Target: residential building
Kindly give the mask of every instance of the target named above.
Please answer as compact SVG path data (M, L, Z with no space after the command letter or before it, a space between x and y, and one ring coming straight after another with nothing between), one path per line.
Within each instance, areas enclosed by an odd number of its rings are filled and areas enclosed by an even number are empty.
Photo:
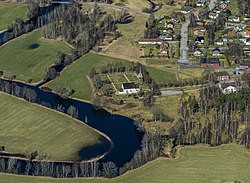
M211 19L215 19L219 17L219 14L212 12L209 13L209 18Z
M223 71L219 72L214 72L215 76L216 76L218 81L223 81L230 80L230 75L227 73L229 72Z
M243 36L247 38L250 38L250 30L243 30L242 35Z
M219 67L220 65L220 60L217 58L201 58L200 61L200 66L203 67Z
M228 94L240 91L241 89L242 91L242 87L240 83L234 81L232 82L227 82L221 83L220 82L219 87L223 94Z
M221 51L219 48L215 48L214 50L213 48L212 55L215 56L223 56L225 54L222 52Z
M229 16L228 21L233 22L240 22L240 18L237 16Z
M173 30L174 26L174 22L172 21L170 21L166 23L166 27L168 28L172 28Z
M218 38L216 41L216 45L221 46L225 45L224 44L223 39L222 38Z
M204 44L205 40L206 39L202 36L199 36L195 38L195 42L199 44Z
M196 49L193 54L195 56L203 56L203 54L202 50L198 49Z
M180 9L181 14L182 13L185 14L190 13L193 9L193 8L189 6L186 6Z
M193 30L193 34L196 36L200 36L201 37L205 35L206 29L201 28L197 28Z
M202 7L206 4L206 0L198 0L196 4L197 7Z
M204 26L206 22L204 20L200 19L199 18L196 22L198 26Z
M169 46L168 46L167 42L165 42L163 41L160 47L159 51L160 55L166 56L168 54L168 50Z
M138 44L143 45L161 45L162 41L161 39L142 39L138 41Z
M250 60L246 60L248 61L242 61L244 62L240 63L240 69L249 69L250 67Z
M119 92L119 94L136 94L140 92L140 89L138 85L132 82L133 83L124 83L122 84L122 88L123 92Z

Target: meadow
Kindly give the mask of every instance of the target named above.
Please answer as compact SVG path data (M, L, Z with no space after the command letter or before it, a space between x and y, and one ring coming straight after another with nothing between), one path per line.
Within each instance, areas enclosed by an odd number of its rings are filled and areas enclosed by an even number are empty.
M0 145L4 145L6 147L6 151L12 153L20 153L25 155L29 152L37 150L40 153L48 153L51 157L52 160L79 160L78 153L82 148L99 143L99 138L101 135L84 124L64 114L42 107L0 92Z
M154 161L150 162L144 166L135 170L129 172L121 176L111 180L98 178L94 179L57 179L37 177L29 177L12 175L0 174L0 183L34 183L32 182L41 183L82 183L80 182L89 183L160 183L223 183L231 183L235 181L241 181L241 183L246 183L250 181L249 169L250 167L250 152L243 147L233 144L216 147L194 146L196 147L181 147L179 158L175 159L160 158Z
M91 86L87 77L90 72L94 67L98 69L99 69L103 66L105 66L109 63L122 63L125 65L129 63L128 61L100 55L94 53L90 53L82 57L74 63L66 68L61 74L59 77L47 84L47 85L53 89L54 89L58 86L69 87L74 90L75 90L75 92L72 97L74 97L86 100L91 100L91 99L93 95ZM174 73L169 72L151 67L147 67L147 69L153 79L157 82L164 82L176 80L176 77Z
M44 70L51 65L56 62L56 59L59 53L69 53L71 49L66 43L59 41L54 40L50 40L43 38L43 30L39 29L15 39L7 43L0 47L0 70L4 72L4 76L7 77L10 75L16 75L16 78L23 81L26 81L31 78L33 83L37 82L43 79L44 74Z
M26 19L27 17L27 13L28 9L26 5L13 3L1 3L0 1L0 32L8 28L11 24L16 18Z

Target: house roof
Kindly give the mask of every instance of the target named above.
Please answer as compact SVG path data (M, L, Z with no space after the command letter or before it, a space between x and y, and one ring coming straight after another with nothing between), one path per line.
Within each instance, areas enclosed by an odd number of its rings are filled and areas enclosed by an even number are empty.
M186 6L182 8L181 7L180 11L186 11L187 12L192 10L193 8L189 6Z
M226 82L224 83L220 83L220 87L223 89L227 88L231 86L232 87L240 87L238 86L240 85L235 82Z
M246 60L248 61L242 61L244 62L240 63L240 66L250 66L250 60Z
M140 87L136 84L132 82L133 83L124 83L122 84L124 89L133 89L138 88Z
M214 48L213 51L213 52L217 51L221 52L222 51L218 48Z
M195 40L196 41L202 42L200 41L204 40L204 37L202 36L198 36L200 37L196 37Z
M170 21L166 23L168 24L166 25L170 24L174 25L174 22L172 21Z
M221 37L217 39L216 42L223 42L223 39Z
M214 72L214 73L217 77L220 76L229 76L228 72L226 71L222 71L218 72Z
M244 30L243 33L250 36L250 30Z
M163 40L159 39L143 39L139 40L139 42L161 42Z
M200 61L200 63L210 63L211 64L216 63L220 63L219 59L217 58L201 58Z
M193 52L198 52L202 53L202 50L198 48L199 49L197 49Z

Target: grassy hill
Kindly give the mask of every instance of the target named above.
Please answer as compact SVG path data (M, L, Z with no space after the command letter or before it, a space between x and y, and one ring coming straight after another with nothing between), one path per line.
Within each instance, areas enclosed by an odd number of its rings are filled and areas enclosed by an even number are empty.
M74 63L68 67L62 72L60 76L48 84L48 86L54 89L58 86L69 87L75 90L75 92L73 96L74 97L87 100L91 100L92 94L92 90L89 82L87 78L87 76L90 72L93 67L97 68L101 68L101 67L106 65L109 63L117 63L121 62L125 64L130 62L124 60L118 59L113 58L96 54L92 53L90 53L85 56L84 56ZM156 81L156 82L169 81L176 80L176 77L174 73L169 72L153 68L154 67L147 67L147 69L151 75Z
M42 29L39 29L28 34L20 37L0 47L0 53L1 57L0 62L0 70L3 71L5 76L12 74L16 75L17 79L26 81L28 79L32 79L32 82L37 82L43 79L44 73L44 69L55 63L57 56L59 52L65 53L69 53L71 49L67 44L62 42L53 40L49 40L42 38L43 34Z
M96 132L84 124L77 121L63 114L36 105L0 92L0 145L6 146L6 151L9 152L25 154L29 150L41 152L50 154L52 160L71 160L78 159L78 152L84 147L98 143L100 135Z
M0 183L34 183L32 182L41 183L82 183L80 182L89 183L160 183L222 183L223 181L229 183L237 180L243 183L250 182L249 167L250 169L250 152L237 145L231 144L229 145L225 145L218 147L206 147L202 146L194 147L188 147L182 148L180 158L176 159L171 159L161 158L149 163L142 167L117 178L111 180L103 179L57 179L19 176L3 174L0 174Z
M15 19L16 18L20 18L25 19L27 16L27 10L28 10L26 5L19 4L13 3L1 3L0 1L0 31L1 31L7 28Z

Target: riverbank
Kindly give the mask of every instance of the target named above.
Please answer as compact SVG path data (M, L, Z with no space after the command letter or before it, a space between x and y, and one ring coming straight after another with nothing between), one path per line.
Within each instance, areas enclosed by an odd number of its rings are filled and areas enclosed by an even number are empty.
M96 178L72 179L57 179L42 177L35 177L21 176L6 174L0 174L0 183L12 182L13 183L59 183L79 183L83 182L88 183L129 183L133 182L140 183L178 183L182 182L189 183L209 183L214 182L219 183L223 180L228 183L238 180L242 183L246 183L250 181L250 176L248 172L250 164L250 152L241 146L233 144L229 144L227 145L223 145L216 147L196 146L184 147L180 148L180 157L176 159L159 158L139 168L126 173L123 175L113 179Z

